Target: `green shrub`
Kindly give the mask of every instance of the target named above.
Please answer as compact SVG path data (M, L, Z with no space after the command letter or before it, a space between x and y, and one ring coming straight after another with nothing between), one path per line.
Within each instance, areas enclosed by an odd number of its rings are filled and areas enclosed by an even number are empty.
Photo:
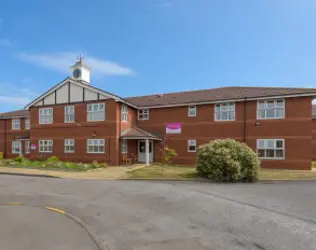
M260 162L257 156L253 151L253 150L243 143L241 143L231 139L226 139L222 140L215 140L203 145L199 147L197 154L198 158L197 163L197 170L200 175L211 179L215 181L219 181L234 182L238 181L249 182L254 182L258 180Z
M52 156L50 157L45 161L50 162L55 162L59 161L58 157L56 156Z
M25 158L22 156L18 156L14 158L14 161L18 163L23 163L21 162L25 161Z
M99 167L103 168L107 168L108 166L108 165L105 161L104 163L100 163L99 166Z
M94 160L91 165L92 165L93 168L99 168L100 167L100 163L99 165L98 161Z

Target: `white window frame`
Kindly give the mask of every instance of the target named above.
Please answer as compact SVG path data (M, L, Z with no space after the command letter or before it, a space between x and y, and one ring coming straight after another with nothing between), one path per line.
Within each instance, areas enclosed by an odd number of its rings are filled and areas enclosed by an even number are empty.
M222 122L223 121L235 121L236 117L236 112L235 103L233 102L227 102L229 103L224 103L214 104L214 121L218 121ZM224 119L223 116L224 113L227 113L227 119ZM220 118L218 120L217 115L218 114L220 114ZM230 115L231 114L233 114L233 118L231 120Z
M196 152L196 147L197 149L196 144L196 140L191 139L187 141L187 151L190 152ZM191 151L190 146L194 146L195 148L193 151L192 149Z
M73 139L65 139L64 142L64 153L74 153L75 151L75 140ZM70 148L72 147L73 149Z
M30 141L25 141L25 154L29 154L30 152Z
M53 151L53 140L39 140L38 143L39 144L38 147L39 153L52 153ZM50 148L51 146L51 150Z
M196 117L197 115L197 106L188 106L188 117Z
M14 141L12 141L11 144L12 150L12 154L20 154L21 148L21 142L16 140Z
M274 160L284 160L285 158L285 140L283 139L257 139L257 143L256 141L257 147L257 155L259 156L259 150L265 150L265 156L263 157L258 157L261 159ZM266 150L274 150L274 157L267 157L266 154ZM276 157L276 150L283 150L283 157ZM277 141L282 141L282 148L278 148L276 147L277 143ZM270 149L267 145L269 140L271 143L273 140L273 147L270 147ZM260 142L263 141L264 147L260 147Z
M104 154L105 150L105 140L103 139L87 139L87 153L92 154ZM90 147L94 148L93 149L93 151L90 150ZM97 149L98 150L94 151L95 148L93 147L97 147ZM100 147L103 147L103 150L100 150Z
M121 153L128 153L128 144L126 139L122 139L121 142Z
M18 118L14 119L12 119L12 130L20 130L21 128L21 120Z
M149 120L149 109L140 109L142 110L138 110L138 120Z
M261 100L257 101L257 120L277 119L284 119L285 117L285 99L274 99L270 100ZM274 117L267 117L267 110L274 110ZM278 108L279 109L283 109L283 116L279 116L279 117L276 116ZM274 107L272 108L268 108L268 102L272 102L273 100L274 104ZM262 110L266 111L265 112L265 116L263 117L260 116ZM284 102L282 106L278 106L278 104L276 104L280 101ZM263 107L259 107L261 106L262 103L263 105Z
M75 106L73 105L68 105L64 107L64 123L74 123L75 121ZM74 119L71 119L72 118Z
M122 104L121 107L121 121L123 122L127 122L128 120L128 108L126 104Z
M53 124L53 108L40 108L39 111L39 124ZM49 114L50 113L51 111L51 114ZM46 111L46 115L45 113ZM47 113L48 111L48 114Z
M105 121L105 103L89 103L91 104L87 104L87 120L88 122L101 121ZM97 116L101 114L103 113L103 118L99 119Z
M30 119L28 118L27 119L26 118L24 122L25 126L25 130L30 130Z

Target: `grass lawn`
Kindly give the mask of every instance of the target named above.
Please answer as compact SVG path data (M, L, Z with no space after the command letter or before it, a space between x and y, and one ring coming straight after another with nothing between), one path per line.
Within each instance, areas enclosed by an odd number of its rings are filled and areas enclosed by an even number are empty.
M197 179L198 177L197 173L194 167L190 166L169 166L165 168L162 176L162 167L159 165L153 165L151 166L134 170L129 173L128 174L127 178L140 179ZM300 180L309 179L316 179L316 171L298 170L273 170L261 169L259 175L259 181L270 180L289 180L302 179Z
M162 167L159 165L152 165L147 167L146 167L129 172L127 178L138 179L194 179L198 177L195 168L190 166L168 166L164 168L163 173L162 171Z

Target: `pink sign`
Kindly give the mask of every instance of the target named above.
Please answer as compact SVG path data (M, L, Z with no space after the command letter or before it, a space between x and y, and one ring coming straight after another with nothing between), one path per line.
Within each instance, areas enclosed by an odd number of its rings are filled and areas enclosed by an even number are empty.
M31 150L35 150L36 148L36 144L31 144Z
M170 123L166 124L166 134L180 134L181 132L181 123Z

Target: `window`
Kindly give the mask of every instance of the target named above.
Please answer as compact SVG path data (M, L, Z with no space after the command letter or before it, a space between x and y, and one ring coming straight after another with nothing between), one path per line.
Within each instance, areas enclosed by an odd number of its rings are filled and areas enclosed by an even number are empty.
M53 151L53 141L51 140L39 140L39 152L45 153L49 153Z
M29 154L30 152L30 141L25 141L25 154Z
M88 145L87 150L88 153L104 153L104 139L88 139L87 142Z
M20 130L20 119L12 119L12 130Z
M19 154L20 152L20 141L12 141L12 153L15 154Z
M188 140L188 152L196 152L196 140Z
M144 109L142 110L138 110L138 120L148 120L149 118L149 111L148 109Z
M125 139L124 138L121 142L121 153L128 153L127 144L127 140Z
M196 117L196 106L189 106L188 109L188 116L191 117Z
M39 124L52 124L53 122L53 108L43 108L39 109Z
M121 121L126 122L127 122L128 110L126 105L124 104L122 104L121 109Z
M258 101L257 106L257 119L275 119L284 118L285 116L285 102L282 98L281 100L274 100L262 101Z
M30 128L30 119L25 119L25 130L29 130Z
M74 139L65 139L64 142L64 152L67 153L73 153L74 151Z
M88 115L87 120L90 121L104 121L105 119L105 104L103 103L98 103L96 104L88 104Z
M215 121L231 121L235 120L235 103L224 103L222 104L216 104L215 107Z
M284 159L284 151L285 143L283 139L258 139L257 142L257 150L259 158L268 159Z
M65 106L64 109L64 122L67 123L73 123L75 118L74 106Z

